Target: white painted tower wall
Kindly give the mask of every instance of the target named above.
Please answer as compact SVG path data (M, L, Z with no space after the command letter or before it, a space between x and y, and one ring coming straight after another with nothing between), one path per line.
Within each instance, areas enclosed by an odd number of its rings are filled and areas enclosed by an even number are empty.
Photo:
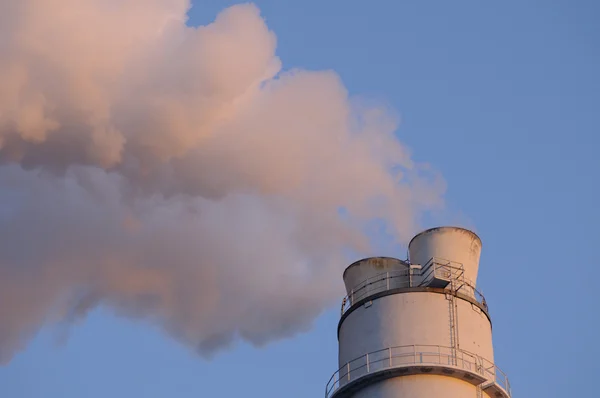
M339 369L327 385L326 398L429 398L438 396L448 398L510 397L510 388L504 374L495 367L492 340L492 327L485 302L475 289L482 241L472 231L453 227L441 227L424 231L413 238L409 245L410 263L392 258L372 258L359 261L349 266L344 273L344 280L348 295L342 306L342 314L338 329L339 349Z

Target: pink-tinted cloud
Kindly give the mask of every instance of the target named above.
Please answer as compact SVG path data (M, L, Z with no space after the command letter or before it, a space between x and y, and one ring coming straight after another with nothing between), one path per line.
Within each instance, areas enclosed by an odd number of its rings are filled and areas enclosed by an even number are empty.
M22 0L0 2L0 253L0 359L7 361L43 325L74 320L100 304L118 313L158 324L171 336L207 354L239 337L258 345L308 329L313 319L341 293L339 278L345 249L366 253L373 249L363 227L374 218L386 220L389 232L400 242L414 233L421 212L440 205L444 182L422 177L423 172L395 136L396 120L385 108L359 106L353 102L335 72L283 71L276 53L276 36L268 29L255 5L240 5L225 9L210 26L186 27L186 0ZM348 217L340 217L337 209L345 207Z

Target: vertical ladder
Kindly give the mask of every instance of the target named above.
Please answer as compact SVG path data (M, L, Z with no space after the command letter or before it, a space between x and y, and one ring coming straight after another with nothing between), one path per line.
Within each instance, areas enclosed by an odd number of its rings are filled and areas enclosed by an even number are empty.
M478 373L485 376L484 371L484 366L482 358L479 356L477 356L476 361L476 369L477 373ZM477 398L484 398L483 387L482 387L485 383L478 384L476 388Z
M457 366L458 364L458 360L457 356L459 347L458 324L458 305L456 297L455 281L456 280L452 279L449 297L449 321L450 343L452 359L452 365Z
M483 393L481 385L482 384L478 385L477 384L476 391L476 397L479 398L483 398Z

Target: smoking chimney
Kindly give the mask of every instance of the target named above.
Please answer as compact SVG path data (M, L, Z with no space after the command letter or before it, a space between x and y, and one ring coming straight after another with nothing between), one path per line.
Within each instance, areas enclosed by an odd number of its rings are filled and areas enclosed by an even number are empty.
M409 261L379 257L363 259L350 265L344 272L344 280L348 294L343 301L338 329L339 351L339 370L335 372L327 384L325 398L347 398L420 398L442 396L447 398L484 397L511 398L511 392L507 377L494 363L492 340L491 321L486 301L475 287L482 240L474 233L465 229L453 227L439 227L424 231L415 236L409 244Z

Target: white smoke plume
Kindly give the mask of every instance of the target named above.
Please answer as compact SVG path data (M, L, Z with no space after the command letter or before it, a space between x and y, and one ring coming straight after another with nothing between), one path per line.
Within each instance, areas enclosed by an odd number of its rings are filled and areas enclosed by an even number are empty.
M351 99L336 73L329 71L282 70L276 52L276 36L267 28L256 6L247 4L227 8L208 26L191 27L186 24L188 0L0 0L0 362L7 362L44 325L71 323L99 305L113 309L116 314L158 324L171 336L207 355L239 338L258 345L308 329L314 317L339 298L345 250L366 254L375 250L366 231L373 219L384 223L388 233L400 242L412 235L423 212L442 204L443 180L412 161L408 152L394 135L397 120L384 107L366 107Z

